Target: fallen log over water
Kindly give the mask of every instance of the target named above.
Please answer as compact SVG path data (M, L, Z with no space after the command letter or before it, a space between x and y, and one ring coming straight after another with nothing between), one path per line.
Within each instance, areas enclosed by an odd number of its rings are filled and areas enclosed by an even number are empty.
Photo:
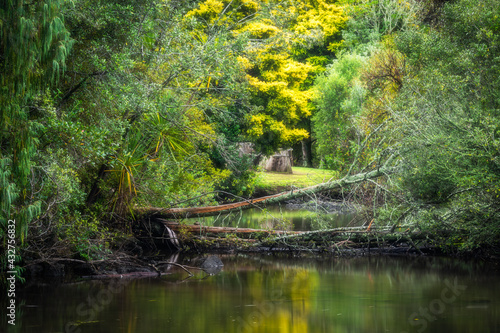
M399 231L393 232L391 227L344 227L324 230L308 231L292 231L221 227L212 227L197 225L185 225L172 221L161 219L155 219L155 223L183 235L179 239L184 250L207 251L213 250L242 251L248 252L257 251L321 251L334 252L349 249L365 249L369 252L376 247L378 252L388 249L401 252L403 248L415 253L422 254L428 247L429 235L421 232Z
M305 188L292 190L269 196L253 199L246 200L240 202L215 206L200 207L180 208L158 208L154 207L144 208L136 208L136 212L146 215L165 218L172 218L177 219L182 218L186 218L190 216L212 216L237 210L246 209L258 206L270 204L275 204L284 201L312 195L325 191L343 188L349 185L359 183L369 179L373 179L393 173L398 169L394 167L387 168L383 167L372 171L358 174L351 176L345 177L339 180L330 181Z
M278 230L260 229L244 228L224 227L204 226L197 224L191 225L181 224L177 222L163 219L155 219L161 222L167 227L176 232L182 231L191 233L196 234L205 234L210 233L216 234L247 233L263 233L272 235L291 234L297 234L304 233L301 231L288 231Z
M233 237L229 238L223 237L214 237L203 235L192 235L183 241L185 251L202 251L253 252L299 252L304 251L308 252L329 253L336 255L352 255L389 254L415 254L422 255L436 252L436 248L429 244L427 234L417 232L411 233L395 232L391 233L387 230L372 231L362 230L347 230L349 228L340 228L345 230L322 230L311 232L302 232L291 235L283 235L260 237L250 234L246 236L253 239Z
M300 234L279 236L272 238L263 239L260 243L255 244L255 246L295 246L312 247L323 246L331 249L352 248L395 246L399 246L403 245L406 247L412 248L420 254L423 254L417 244L427 243L429 235L427 233L415 232L391 232L390 228L384 227L372 227L370 230L364 227L345 227L326 230L321 230L305 232Z

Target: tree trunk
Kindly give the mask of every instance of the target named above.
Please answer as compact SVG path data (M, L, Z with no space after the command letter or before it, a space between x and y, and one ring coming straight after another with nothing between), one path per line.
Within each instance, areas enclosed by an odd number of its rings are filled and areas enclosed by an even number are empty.
M304 165L304 166L308 167L312 167L313 166L312 161L312 141L310 137L301 141L302 151L302 157Z
M88 194L86 199L86 203L87 205L91 205L98 201L99 198L101 194L100 189L100 183L107 175L108 174L104 171L110 167L106 166L108 165L102 164L98 171L97 176L93 182L90 190Z
M263 162L265 171L269 171L274 172L292 173L293 158L291 149L286 150L282 150L269 158Z
M235 203L216 206L185 208L170 208L170 209L150 207L151 208L140 208L135 210L140 213L157 217L170 218L185 218L189 216L211 216L238 210L251 208L256 206L272 204L305 196L311 195L325 191L342 188L347 186L383 176L396 172L398 169L394 167L385 168L383 167L372 171L345 177L339 180L330 181L309 187L280 193L273 195L255 199L251 199L244 201Z

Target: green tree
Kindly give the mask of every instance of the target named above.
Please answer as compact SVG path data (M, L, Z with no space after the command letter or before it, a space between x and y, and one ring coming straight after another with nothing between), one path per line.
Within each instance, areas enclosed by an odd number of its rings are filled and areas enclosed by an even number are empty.
M335 61L325 74L317 78L315 87L318 92L315 100L317 111L313 118L313 126L317 140L317 153L321 160L321 167L340 171L352 164L360 137L360 133L356 130L354 118L360 114L365 100L366 91L359 79L365 60L362 56L348 54Z
M214 147L224 153L225 135L221 129L233 124L241 126L249 107L244 73L236 59L245 44L244 36L235 38L224 24L210 23L186 14L197 7L197 3L178 1L82 1L77 2L47 1L33 5L18 1L3 1L0 14L2 25L1 45L2 87L1 101L2 113L0 180L2 212L2 240L7 219L16 218L24 242L28 231L32 255L39 250L50 256L54 250L60 255L78 254L87 259L100 257L115 237L108 227L125 229L130 225L129 214L134 204L168 206L193 197L200 197L195 201L184 203L193 205L213 203L215 197L212 192L230 176L226 162L216 167L209 156ZM49 245L53 239L59 239L59 247L51 249ZM230 153L223 156L229 161ZM242 12L252 10L250 6Z
M363 0L359 1L347 0L342 0L347 6L349 18L346 29L343 32L344 46L352 49L358 48L363 52L367 52L385 36L390 35L398 31L403 31L419 23L422 14L423 6L423 2L414 0Z
M45 94L46 90L57 80L64 70L66 59L73 43L65 26L61 11L65 5L65 1L49 0L34 3L21 0L5 0L0 3L0 20L1 24L0 47L1 84L0 95L0 197L1 206L0 218L2 249L6 249L6 226L9 219L15 220L20 243L25 243L29 224L40 212L40 204L33 192L33 173L34 159L40 134L38 119L41 115L36 106L36 100ZM5 258L2 254L2 264Z
M348 52L358 52L365 55L359 67L350 65L349 69L359 69L355 76L342 68L342 62L354 57L353 53L346 53L317 83L320 92L317 97L318 111L314 120L319 150L333 167L353 170L353 166L369 168L377 165L379 160L388 154L397 157L400 173L387 183L374 185L373 190L385 195L372 197L373 208L383 201L383 206L374 211L377 220L432 230L437 243L454 249L468 250L479 246L491 249L498 249L500 220L498 202L500 191L498 155L499 109L498 79L499 69L498 16L497 1L480 1L461 0L444 4L436 0L422 5L408 1L364 1L350 7L350 19L344 35ZM345 151L337 152L327 147L330 142L345 142ZM409 5L409 11L401 11Z
M500 69L498 59L500 52L498 35L500 24L496 1L477 1L462 0L444 5L439 23L432 26L423 25L400 34L396 39L397 46L406 57L411 70L398 97L392 107L392 115L396 121L394 125L401 130L401 154L405 168L400 180L401 189L408 194L407 199L419 208L414 215L434 228L438 234L444 232L454 235L443 240L453 247L459 244L463 250L479 246L498 247L500 218L498 205L500 193L499 162L499 96L498 89Z
M127 214L134 203L165 206L213 191L219 181L228 177L228 171L215 169L209 158L209 153L217 145L222 152L223 132L219 129L241 124L247 109L246 82L236 56L244 46L244 37L234 38L222 23L218 25L191 14L196 4L176 1L147 3L140 1L111 2L107 1L82 1L67 13L69 26L76 40L75 49L63 87L65 92L58 97L60 107L65 110L48 125L62 133L62 140L51 140L46 143L52 150L63 149L73 164L69 166L87 197L87 204L106 205L110 199L116 213ZM211 203L214 195L209 195L201 199Z

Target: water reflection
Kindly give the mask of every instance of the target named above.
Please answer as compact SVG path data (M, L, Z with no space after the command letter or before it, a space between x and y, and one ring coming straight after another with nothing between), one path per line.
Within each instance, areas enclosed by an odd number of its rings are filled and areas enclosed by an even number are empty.
M356 226L359 221L355 221L356 214L352 211L326 212L320 209L316 211L304 209L289 209L278 205L268 207L264 209L255 208L213 217L192 218L188 219L188 224L199 223L205 226L212 226L233 227L263 229L286 230L304 231L315 230L322 228L330 228L343 227L348 225L352 226Z
M18 293L18 299L23 301L13 332L247 332L495 332L500 325L500 284L497 273L486 266L435 258L399 258L379 257L342 259L326 258L282 258L271 256L238 255L221 257L225 267L221 273L211 276L201 272L186 281L187 273L179 269L166 277L129 280L92 281L54 286L33 286ZM184 262L189 264L189 258L183 258Z

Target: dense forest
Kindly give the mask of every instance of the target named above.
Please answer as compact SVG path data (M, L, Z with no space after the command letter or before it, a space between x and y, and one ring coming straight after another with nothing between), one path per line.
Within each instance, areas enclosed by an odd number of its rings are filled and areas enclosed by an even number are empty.
M212 205L235 196L251 197L255 183L255 169L250 158L238 155L239 142L253 142L256 152L268 155L281 148L294 148L296 163L338 171L341 177L386 167L394 172L350 189L368 207L375 224L425 230L436 236L431 240L448 251L498 250L500 235L500 4L499 0L231 0L46 0L42 1L2 0L0 6L0 109L0 237L3 249L7 249L9 220L15 220L17 245L23 258L66 256L92 259L104 257L129 236L135 207L170 207ZM8 264L2 254L2 266Z

